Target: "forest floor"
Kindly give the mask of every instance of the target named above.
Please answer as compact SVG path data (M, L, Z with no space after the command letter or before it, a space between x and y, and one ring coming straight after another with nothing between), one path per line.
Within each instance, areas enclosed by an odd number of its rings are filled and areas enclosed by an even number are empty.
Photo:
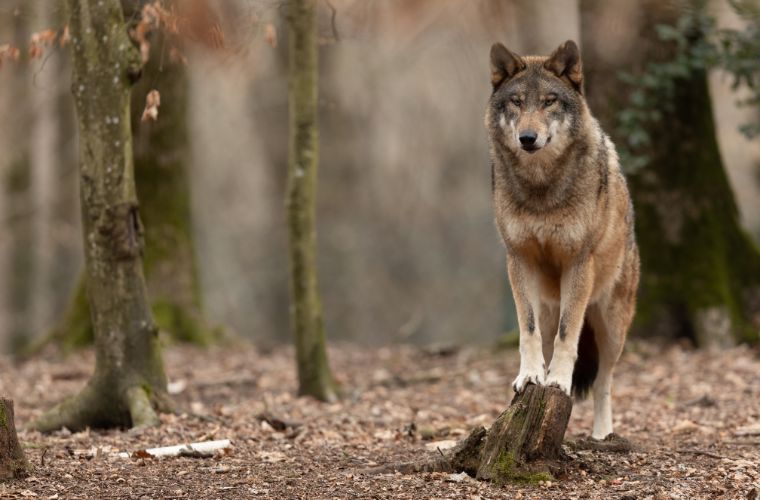
M513 394L508 385L518 370L518 352L492 349L424 349L406 346L374 349L352 345L335 345L330 353L335 372L346 390L343 401L326 405L307 398L296 398L292 350L282 347L263 353L248 345L207 350L185 347L171 347L164 353L178 414L162 416L162 427L140 431L92 430L72 434L66 430L47 435L23 429L35 416L84 385L94 362L91 351L62 358L43 356L18 365L0 357L0 394L15 399L18 432L33 470L27 479L0 485L0 498L27 498L493 498L758 499L760 495L760 351L742 347L723 351L695 351L683 346L630 342L617 368L614 395L615 431L634 443L633 453L573 452L565 474L548 484L495 486L460 475L439 473L364 475L363 468L417 459L434 453L466 435L472 426L489 425L507 406ZM234 443L229 451L210 458L121 458L119 453L226 437ZM590 432L593 404L588 400L575 404L567 435L570 439Z

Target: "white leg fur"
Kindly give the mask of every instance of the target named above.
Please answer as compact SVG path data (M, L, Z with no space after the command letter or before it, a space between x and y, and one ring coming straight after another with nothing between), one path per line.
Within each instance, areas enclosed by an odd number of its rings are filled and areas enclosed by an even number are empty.
M588 303L593 281L593 276L588 263L572 267L562 274L561 281L560 321L557 335L554 341L553 357L549 367L546 384L560 388L569 396L571 393L572 377L576 360L578 356L577 352L580 333Z
M517 392L521 392L529 382L542 386L545 380L545 367L542 350L542 343L539 319L541 308L538 285L535 281L535 276L525 273L521 263L513 259L509 259L507 268L514 294L520 330L520 370L518 376L513 382L513 389Z
M611 395L614 367L622 351L625 336L619 333L626 325L621 324L620 315L614 312L615 303L605 297L599 305L590 307L588 317L595 334L599 357L599 366L596 379L593 386L594 410L594 419L592 435L593 439L603 439L613 432L612 410L611 405L612 396Z
M513 382L513 389L517 392L522 391L528 383L533 383L539 385L544 384L545 378L545 367L541 344L541 336L538 326L533 333L529 333L521 328L520 339L520 370L518 376Z
M577 356L577 343L567 339L561 340L558 334L555 339L553 355L548 376L546 381L546 385L555 386L563 390L569 396L571 393L572 377Z
M611 367L600 367L600 369L593 387L594 407L594 418L592 438L601 440L613 432L611 400L612 371Z

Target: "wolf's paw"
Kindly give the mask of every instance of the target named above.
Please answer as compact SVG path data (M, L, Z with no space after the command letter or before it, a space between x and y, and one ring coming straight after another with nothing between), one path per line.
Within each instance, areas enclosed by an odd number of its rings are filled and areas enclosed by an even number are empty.
M538 385L544 385L544 375L541 373L522 373L522 371L514 381L513 380L512 386L515 393L519 393L523 391L528 384L531 383Z
M550 377L545 384L550 387L555 387L561 389L566 395L571 396L571 382L564 382Z
M569 356L560 352L555 352L554 356L548 370L546 385L559 388L569 396L571 395L572 379L575 361L575 356Z

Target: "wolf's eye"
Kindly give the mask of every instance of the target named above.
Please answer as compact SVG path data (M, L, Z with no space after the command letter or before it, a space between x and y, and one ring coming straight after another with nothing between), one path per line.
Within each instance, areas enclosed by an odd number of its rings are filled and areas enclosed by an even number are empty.
M549 107L553 105L556 102L557 98L555 97L549 97L544 100L544 107Z
M521 100L516 96L515 96L511 98L511 103L514 105L519 108L521 105Z

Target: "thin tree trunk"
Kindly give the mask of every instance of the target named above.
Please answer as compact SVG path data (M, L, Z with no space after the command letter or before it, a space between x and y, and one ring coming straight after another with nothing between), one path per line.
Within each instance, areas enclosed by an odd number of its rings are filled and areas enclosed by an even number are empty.
M141 70L139 56L128 37L119 0L68 0L74 63L73 89L80 131L80 185L88 294L95 335L96 357L95 373L82 392L53 409L35 422L34 427L42 431L50 431L64 426L72 430L95 427L158 425L156 410L166 410L169 405L157 329L153 321L146 295L141 256L143 234L135 191L130 116L130 95L132 83Z
M172 41L162 32L158 32L152 44L150 58L143 68L143 76L133 90L132 103L136 180L141 199L141 213L146 226L145 273L154 316L160 329L169 333L173 339L205 345L213 342L214 334L204 317L201 298L201 289L197 269L191 212L189 135L187 110L189 101L188 75L182 61L173 61L171 55ZM158 120L153 122L140 122L147 94L154 89L160 91L161 103ZM136 18L137 12L133 15L126 9L127 16ZM181 8L176 0L171 6ZM145 4L146 0L141 0L137 6Z
M0 398L0 481L12 480L22 478L28 474L29 466L18 440L15 426L13 401L5 398Z
M750 323L749 301L760 289L760 253L739 225L737 209L718 148L705 71L692 70L688 76L676 82L672 107L658 107L663 116L661 120L650 125L648 132L653 141L647 165L629 176L637 215L636 226L642 262L642 275L636 329L659 335L691 337L698 345L719 344L758 340L757 326ZM659 39L655 29L658 24L675 24L685 7L698 8L698 2L641 0L622 23L635 26L636 47L609 56L609 44L601 37L611 35L598 29L600 19L613 19L619 2L581 0L585 67L599 69L587 72L587 89L593 111L611 133L615 129L617 112L624 104L617 75L619 71L641 71L650 62L672 60L676 47ZM617 135L616 142L624 145L626 138ZM695 32L690 39L697 41L701 33Z
M14 126L8 130L10 148L3 151L4 168L2 181L5 195L1 201L4 205L7 238L2 238L4 262L8 266L6 302L8 316L7 327L9 351L15 352L24 348L30 340L31 288L34 260L30 250L33 246L33 232L29 220L33 211L33 201L30 191L30 143L27 131L31 125L29 112L22 104L29 102L29 89L31 81L28 55L23 50L19 62L3 68L9 73L9 89L8 116L15 116ZM18 9L21 15L15 16L12 22L12 44L24 47L30 36L28 22L28 6L18 0L11 8Z
M289 55L289 123L290 135L287 197L292 307L292 325L296 344L299 387L299 394L312 396L323 401L336 400L338 387L331 373L327 358L321 306L317 285L315 207L318 158L317 102L318 98L318 53L316 27L316 0L291 0L288 5Z

